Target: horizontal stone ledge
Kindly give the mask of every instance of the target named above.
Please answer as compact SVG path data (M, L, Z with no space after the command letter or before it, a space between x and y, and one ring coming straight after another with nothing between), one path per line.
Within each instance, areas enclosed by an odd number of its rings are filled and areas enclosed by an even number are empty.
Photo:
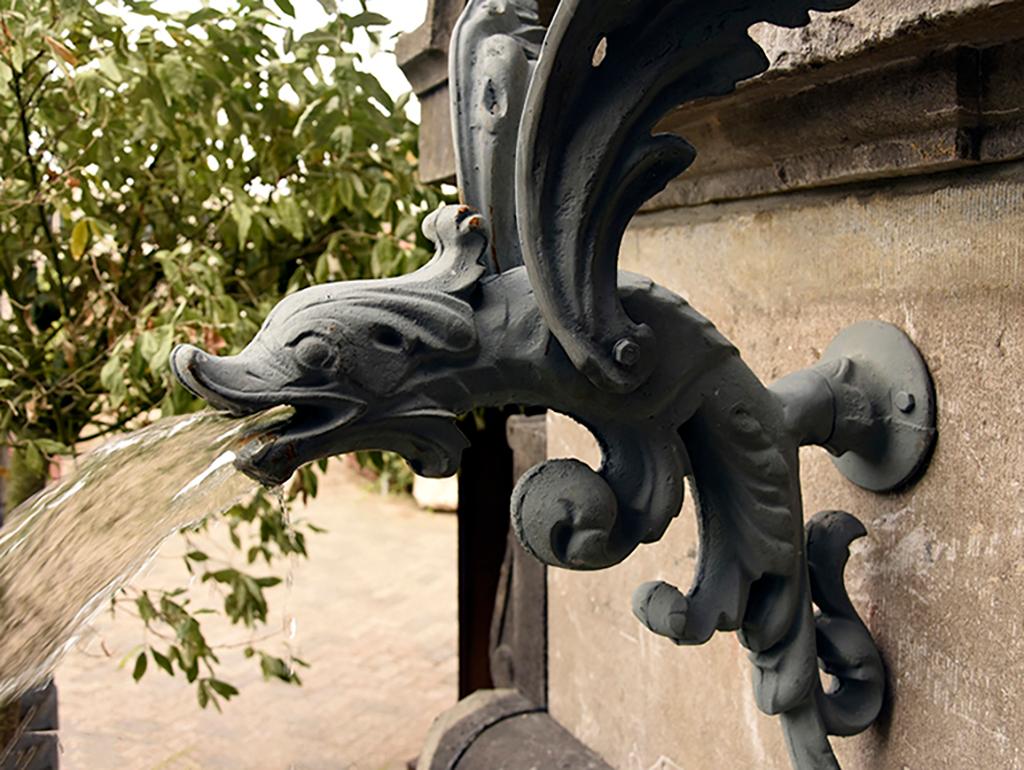
M806 62L803 70L773 71L740 86L734 94L684 105L662 122L658 129L683 136L697 148L699 158L689 170L646 206L647 211L743 198L788 191L947 170L982 163L1024 158L1024 84L1018 75L1024 65L1024 3L1009 7L987 8L951 27L928 26L874 49L854 49L850 56L819 67Z
M851 9L836 14L817 14L809 27L792 30L761 24L750 31L766 51L772 66L765 74L741 85L734 94L684 105L658 127L685 137L697 147L700 156L692 168L646 207L654 210L874 179L925 173L1024 157L1024 90L1016 76L1024 62L1024 0L909 0L896 6L889 0L863 0ZM433 0L425 25L400 42L400 60L422 101L421 176L428 181L452 181L455 167L450 131L446 62L451 29L462 6L461 0Z

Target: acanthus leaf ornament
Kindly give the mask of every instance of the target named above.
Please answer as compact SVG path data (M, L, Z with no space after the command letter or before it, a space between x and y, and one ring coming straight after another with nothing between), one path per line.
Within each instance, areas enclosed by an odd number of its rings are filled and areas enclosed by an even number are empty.
M516 167L516 146L520 120L545 31L538 21L536 3L529 0L470 0L452 33L449 80L452 97L453 131L460 197L485 214L489 227L489 268L496 272L522 264L516 219L514 178Z
M699 520L700 558L693 584L686 593L665 582L647 583L635 592L633 611L647 628L682 645L702 644L718 631L735 631L751 655L757 706L781 717L794 766L802 770L838 768L827 737L862 732L877 718L885 685L881 657L846 594L842 575L849 543L865 531L850 514L830 511L804 526L797 450L805 444L825 446L855 482L879 491L910 482L925 466L935 434L934 396L926 366L911 342L895 327L868 322L840 335L820 364L765 387L713 325L679 297L641 276L616 271L622 231L641 205L691 162L695 151L682 139L649 133L664 113L682 101L719 94L767 68L767 60L745 31L754 22L805 25L809 11L847 8L854 0L662 1L563 0L540 49L535 5L527 0L470 0L452 40L453 119L464 205L441 208L424 225L438 252L428 265L407 277L323 284L282 300L248 347L236 357L214 358L186 345L174 350L171 366L184 385L216 406L241 415L283 403L296 408L288 424L240 449L238 466L263 482L280 483L306 461L357 449L395 449L426 475L454 474L465 443L454 417L477 406L516 404L548 407L571 415L595 434L603 453L597 472L575 460L547 460L524 475L512 496L512 525L526 549L547 564L574 569L601 569L621 562L641 544L658 541L682 506L685 478L691 479ZM838 684L827 693L819 681L818 660Z
M516 192L521 245L543 316L575 364L602 388L624 393L639 387L653 368L657 342L651 331L625 314L616 294L616 265L624 229L642 205L693 162L696 150L679 136L652 133L656 123L677 104L727 93L739 82L764 72L769 64L761 48L748 36L748 28L759 21L798 27L807 23L809 10L834 10L852 6L857 0L740 0L645 2L562 0L557 8L531 86L520 131ZM617 354L625 348L633 351L626 362Z

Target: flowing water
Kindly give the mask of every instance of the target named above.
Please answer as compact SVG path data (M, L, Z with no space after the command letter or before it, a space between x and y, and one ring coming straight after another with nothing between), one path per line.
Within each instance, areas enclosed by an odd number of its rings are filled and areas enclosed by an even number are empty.
M15 509L0 530L0 704L18 696L45 678L115 591L145 566L164 540L181 529L226 509L256 489L257 483L233 469L236 449L282 416L280 411L239 420L212 411L162 420L103 445L78 461L76 469Z

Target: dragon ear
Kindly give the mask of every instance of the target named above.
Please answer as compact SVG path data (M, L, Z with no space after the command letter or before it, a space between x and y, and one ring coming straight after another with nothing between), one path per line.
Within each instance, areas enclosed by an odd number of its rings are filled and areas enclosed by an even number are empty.
M663 115L683 102L730 92L737 83L767 70L767 58L746 32L752 24L763 21L791 26L807 24L809 10L835 10L853 5L856 0L562 0L549 30L532 81L519 134L516 178L517 214L523 256L543 317L575 365L602 389L631 392L646 380L657 358L656 340L650 328L634 323L626 314L617 295L617 261L624 229L640 207L694 161L695 149L677 136L650 134Z
M489 243L486 224L483 217L470 207L448 205L437 209L425 218L422 229L425 236L435 244L435 254L429 262L414 273L394 279L393 283L425 285L461 297L470 293L482 277L487 274L486 260L493 254L493 247Z
M469 0L452 34L449 78L459 187L462 202L487 215L492 252L485 266L489 271L498 272L522 264L516 221L514 188L510 181L514 178L517 134L528 88L544 34L544 28L539 25L536 0Z

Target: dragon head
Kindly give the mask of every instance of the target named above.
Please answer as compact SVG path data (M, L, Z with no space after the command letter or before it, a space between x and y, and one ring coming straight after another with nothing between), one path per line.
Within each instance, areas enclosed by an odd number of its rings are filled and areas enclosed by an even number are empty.
M191 345L180 345L171 354L172 371L186 388L215 407L240 416L287 404L295 410L288 422L248 442L238 453L237 466L249 475L270 485L284 482L300 465L325 456L361 449L385 449L399 452L422 475L440 476L454 474L466 441L454 423L458 389L444 388L445 379L477 355L478 339L472 308L463 296L484 272L478 261L486 245L479 218L466 208L444 207L429 218L424 230L439 246L436 257L419 272L393 279L340 282L311 287L286 297L271 311L257 336L236 356L214 357Z

